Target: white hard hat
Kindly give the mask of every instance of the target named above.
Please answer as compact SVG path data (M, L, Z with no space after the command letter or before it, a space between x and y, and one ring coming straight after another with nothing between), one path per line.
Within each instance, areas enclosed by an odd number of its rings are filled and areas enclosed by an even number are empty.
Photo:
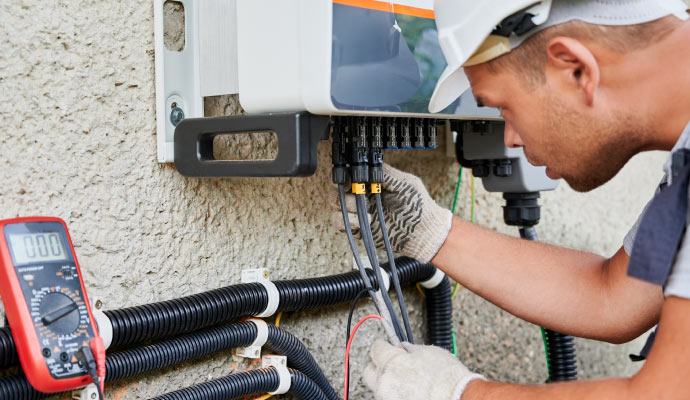
M439 79L429 104L429 111L433 113L442 111L470 87L463 68L489 61L511 51L535 33L551 26L575 20L602 25L630 25L648 22L670 15L674 15L682 19L688 19L688 5L682 0L510 0L435 0L434 10L440 45L448 65Z

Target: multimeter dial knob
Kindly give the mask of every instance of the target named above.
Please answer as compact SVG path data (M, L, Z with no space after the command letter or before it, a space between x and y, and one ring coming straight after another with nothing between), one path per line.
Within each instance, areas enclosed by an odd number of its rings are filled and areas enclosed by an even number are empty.
M53 292L48 294L42 298L39 308L41 322L52 331L58 334L63 335L71 334L79 328L80 320L80 316L77 304L67 295Z

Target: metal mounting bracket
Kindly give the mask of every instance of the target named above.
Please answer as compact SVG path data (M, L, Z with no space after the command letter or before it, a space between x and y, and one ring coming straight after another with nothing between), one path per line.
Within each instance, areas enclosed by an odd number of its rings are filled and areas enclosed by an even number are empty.
M179 51L166 49L164 38L166 26L164 11L166 0L154 0L155 66L158 161L162 163L174 162L174 131L178 123L185 118L200 118L204 116L203 97L238 93L237 68L236 11L236 0L173 0L182 4L184 11L184 48Z
M308 113L279 113L281 114L251 115L184 119L176 128L174 137L175 165L179 173L188 177L281 177L310 176L315 172L317 165L317 148L319 140L329 140L330 117L313 115ZM272 160L239 161L227 160L215 160L213 153L213 141L215 136L222 135L239 134L257 131L272 131L276 133L278 145L277 157Z

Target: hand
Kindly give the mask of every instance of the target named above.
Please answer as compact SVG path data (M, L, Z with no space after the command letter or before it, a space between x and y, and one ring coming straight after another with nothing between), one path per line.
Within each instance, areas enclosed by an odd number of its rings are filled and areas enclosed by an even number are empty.
M469 382L475 379L485 379L481 375L472 373L458 360L449 352L439 347L418 345L403 343L404 349L397 348L383 341L379 340L372 345L370 352L372 361L364 371L364 380L366 384L374 393L377 400L413 400L424 399L447 400L459 400Z
M382 187L382 201L384 218L393 251L426 263L434 257L446 239L450 230L452 218L452 213L448 210L439 206L430 196L419 178L384 164L384 181ZM369 212L373 235L377 248L384 249L383 237L374 198L370 196L369 203ZM353 194L346 194L346 206L353 231L359 229L355 198ZM332 203L337 210L333 214L333 223L339 231L345 231L340 205L336 195L335 199Z

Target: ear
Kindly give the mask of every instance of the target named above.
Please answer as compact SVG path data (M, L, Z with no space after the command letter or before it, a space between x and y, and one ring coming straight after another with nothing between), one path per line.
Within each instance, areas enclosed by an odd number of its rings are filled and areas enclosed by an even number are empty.
M556 71L556 75L564 79L566 84L574 87L583 92L587 105L592 107L600 82L600 67L590 49L576 39L565 37L555 37L547 44L547 68L550 67Z

